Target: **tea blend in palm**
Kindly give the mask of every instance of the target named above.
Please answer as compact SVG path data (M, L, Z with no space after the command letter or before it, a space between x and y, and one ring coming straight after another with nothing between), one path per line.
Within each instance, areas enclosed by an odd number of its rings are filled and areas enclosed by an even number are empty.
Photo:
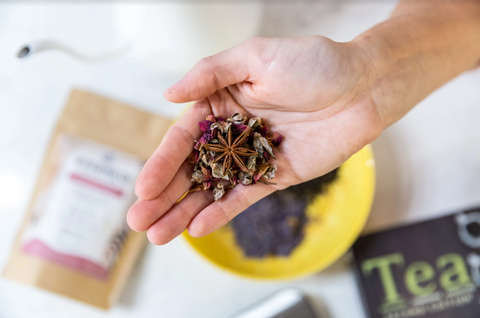
M336 179L338 168L323 176L305 183L290 187L284 190L278 191L259 201L233 219L230 223L234 232L236 241L243 251L245 256L257 258L261 258L269 256L288 256L303 241L305 228L309 221L306 212L308 205L315 199L318 194L322 193L326 190L326 186Z
M249 186L258 182L268 184L276 184L267 180L274 178L277 167L268 162L271 158L275 158L273 151L273 147L279 146L283 138L278 132L268 133L267 127L261 118L255 117L249 119L243 114L236 113L225 120L221 117L207 116L205 121L199 123L200 128L203 132L202 136L196 143L193 151L188 159L188 163L196 163L192 175L192 186L189 192L202 191L212 189L215 201L221 200L227 189L233 188L239 183L245 186Z

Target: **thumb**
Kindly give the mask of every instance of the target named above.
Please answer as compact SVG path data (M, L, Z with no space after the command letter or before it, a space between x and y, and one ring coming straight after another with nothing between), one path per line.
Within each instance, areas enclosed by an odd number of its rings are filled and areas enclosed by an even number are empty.
M242 82L248 79L249 75L249 60L251 60L251 52L245 47L244 43L230 49L202 59L186 74L184 78L165 91L164 95L167 100L176 103L181 103L199 100L213 93L218 90L234 84Z

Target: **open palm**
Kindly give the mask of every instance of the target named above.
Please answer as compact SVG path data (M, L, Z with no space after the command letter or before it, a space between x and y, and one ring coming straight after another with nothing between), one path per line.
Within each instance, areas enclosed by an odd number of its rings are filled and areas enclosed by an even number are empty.
M166 98L173 102L196 101L168 132L158 149L147 162L137 181L136 192L139 198L129 211L127 220L131 228L137 231L146 231L151 242L155 244L165 244L187 229L192 236L206 235L222 226L253 203L277 190L318 177L337 167L357 151L377 137L383 128L383 123L369 93L369 87L366 63L361 50L350 43L337 43L321 36L294 38L255 38L229 50L201 60L182 80L165 93ZM176 203L190 187L193 166L185 162L193 147L195 141L202 133L198 125L207 115L228 116L234 113L243 113L249 117L256 116L263 118L270 131L276 131L284 136L284 141L275 151L278 170L274 181L277 185L258 184L247 187L240 185L231 190L218 202L214 202L212 193L208 191L195 192Z

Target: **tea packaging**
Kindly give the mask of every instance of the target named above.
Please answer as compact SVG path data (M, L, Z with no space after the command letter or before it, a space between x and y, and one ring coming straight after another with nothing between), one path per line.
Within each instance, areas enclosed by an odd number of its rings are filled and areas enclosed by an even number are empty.
M135 199L134 189L135 181L145 162L158 146L170 125L170 120L85 91L74 90L60 118L52 136L26 215L11 252L10 258L3 272L4 277L61 294L98 307L106 309L113 305L118 298L146 241L145 234L132 232L126 224L126 212Z

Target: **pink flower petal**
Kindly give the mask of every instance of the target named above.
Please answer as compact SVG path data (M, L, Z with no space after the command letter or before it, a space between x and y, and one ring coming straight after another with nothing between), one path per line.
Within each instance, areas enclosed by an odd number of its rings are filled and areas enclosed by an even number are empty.
M208 120L204 120L206 121L199 122L200 129L205 133L207 132L210 133L210 127L213 122Z
M267 126L263 126L265 127L258 127L255 131L259 133L263 136L265 137L267 133L268 129Z
M246 125L242 125L232 124L231 129L232 129L232 133L236 136L240 135L241 133L247 129L251 128Z

